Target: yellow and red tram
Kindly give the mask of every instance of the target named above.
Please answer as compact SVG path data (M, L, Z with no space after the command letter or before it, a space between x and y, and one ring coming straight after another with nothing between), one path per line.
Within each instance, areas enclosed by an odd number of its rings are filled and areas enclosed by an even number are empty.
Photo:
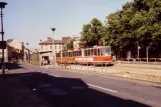
M95 65L104 64L111 65L113 64L111 54L111 47L109 46L98 46L96 47L90 48L86 48L75 51L69 51L58 53L57 53L56 57L56 61L58 64L65 63L70 63L85 64L91 64Z

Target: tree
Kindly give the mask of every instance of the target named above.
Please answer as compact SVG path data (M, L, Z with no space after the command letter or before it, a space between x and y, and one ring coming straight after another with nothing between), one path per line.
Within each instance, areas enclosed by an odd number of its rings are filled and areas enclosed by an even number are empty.
M118 11L114 13L113 13L106 17L106 33L107 31L106 35L104 35L103 39L106 45L110 45L116 50L120 50L120 48L125 49L133 48L133 47L137 48L137 42L142 48L145 52L146 46L150 46L154 53L159 53L160 49L159 46L161 46L161 7L161 1L157 0L135 0L132 2L128 2L121 8L123 9Z
M73 50L73 42L74 40L72 38L71 40L67 42L66 46L65 46L67 50Z
M82 41L84 42L86 46L92 46L97 45L101 43L102 43L102 38L104 34L104 26L103 26L101 21L96 18L93 18L89 24L84 24L82 30L81 35L82 33L81 40Z

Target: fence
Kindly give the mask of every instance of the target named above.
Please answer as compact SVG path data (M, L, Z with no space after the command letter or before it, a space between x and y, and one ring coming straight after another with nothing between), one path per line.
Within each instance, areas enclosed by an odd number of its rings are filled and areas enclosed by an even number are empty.
M131 64L154 64L161 65L161 58L129 58L131 59L123 58L119 58L114 62L118 63Z

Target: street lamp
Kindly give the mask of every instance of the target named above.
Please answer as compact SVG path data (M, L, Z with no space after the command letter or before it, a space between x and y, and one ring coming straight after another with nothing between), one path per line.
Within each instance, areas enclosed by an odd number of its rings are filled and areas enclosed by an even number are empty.
M0 12L1 22L1 32L0 32L2 36L2 45L7 45L5 44L4 43L4 37L3 24L3 14L2 9L6 7L4 6L8 4L4 2L0 2L1 14ZM4 56L4 50L6 47L1 46L3 47L2 50L2 74L5 75L5 69Z
M138 50L137 55L139 61L140 51L141 46L140 48L139 43L139 42L137 42L137 52Z
M146 51L147 63L148 63L149 54L148 50L149 52L149 46L146 47Z
M55 47L54 38L53 36L53 40L52 53L52 61L51 61L54 66L55 69L56 67L56 58ZM53 33L54 36L54 33L56 29L57 28L51 28L51 29Z
M27 55L28 59L28 60L30 64L30 55L29 46L28 48L29 43L26 43L28 50L28 57Z

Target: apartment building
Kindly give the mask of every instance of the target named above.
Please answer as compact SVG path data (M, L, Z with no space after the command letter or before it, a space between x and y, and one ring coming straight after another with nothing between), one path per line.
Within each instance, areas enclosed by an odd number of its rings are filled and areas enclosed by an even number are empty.
M40 40L39 46L39 50L42 52L49 51L55 51L53 50L54 48L56 53L57 53L61 51L62 50L62 46L63 46L62 40L55 40L50 37L46 38L48 39L44 39ZM54 46L56 47L53 47Z

